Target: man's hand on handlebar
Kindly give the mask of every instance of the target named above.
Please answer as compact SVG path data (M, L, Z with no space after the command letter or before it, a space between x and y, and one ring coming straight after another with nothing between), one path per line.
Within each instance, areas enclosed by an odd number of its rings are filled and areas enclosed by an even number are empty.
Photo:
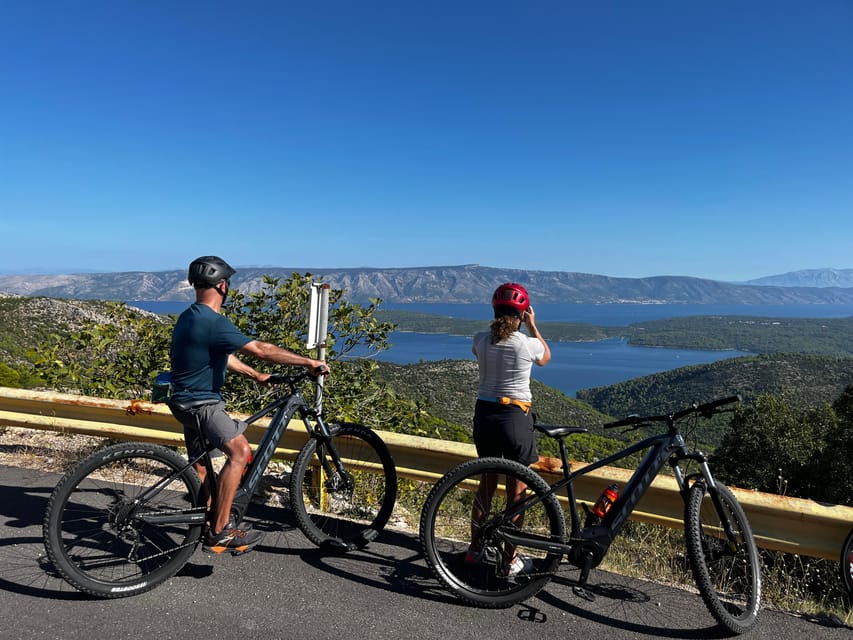
M331 372L329 366L324 362L318 360L318 364L311 366L310 372L313 377L326 376L330 375Z

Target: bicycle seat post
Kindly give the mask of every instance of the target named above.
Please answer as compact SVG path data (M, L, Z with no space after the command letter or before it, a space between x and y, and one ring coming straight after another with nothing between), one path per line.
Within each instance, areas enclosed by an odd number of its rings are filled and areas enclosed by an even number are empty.
M558 438L559 442L559 447L561 460L563 468L564 477L568 478L571 471L571 466L569 460L568 461L567 447L564 436Z

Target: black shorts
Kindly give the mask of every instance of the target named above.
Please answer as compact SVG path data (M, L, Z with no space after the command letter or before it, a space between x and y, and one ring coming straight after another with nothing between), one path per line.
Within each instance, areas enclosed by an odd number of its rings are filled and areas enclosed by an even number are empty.
M204 434L212 448L211 453L212 457L217 457L223 455L221 448L229 441L246 430L248 423L230 417L225 410L225 405L223 401L202 405L190 411L183 411L171 405L170 408L173 414L184 426L184 435L189 457L192 458L203 453L204 447L196 425L196 419L198 418Z
M520 407L481 400L477 400L475 408L473 434L478 457L501 457L517 461L525 465L530 465L538 460L532 412L525 413Z

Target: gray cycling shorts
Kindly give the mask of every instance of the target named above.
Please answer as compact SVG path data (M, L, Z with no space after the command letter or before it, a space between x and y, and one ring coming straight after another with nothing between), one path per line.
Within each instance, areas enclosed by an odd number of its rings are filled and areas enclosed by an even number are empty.
M184 411L170 406L172 413L184 425L184 434L189 458L199 455L204 451L204 444L197 429L196 415L200 420L201 428L211 447L210 451L213 457L224 455L221 449L225 444L237 436L245 432L248 425L245 421L234 419L225 410L225 401L220 401Z

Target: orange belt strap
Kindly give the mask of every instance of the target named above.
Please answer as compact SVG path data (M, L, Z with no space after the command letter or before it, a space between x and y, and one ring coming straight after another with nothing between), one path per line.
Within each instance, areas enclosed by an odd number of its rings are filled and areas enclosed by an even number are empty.
M506 397L498 397L498 403L506 405L514 405L519 407L525 412L523 413L528 413L532 405L532 402L519 400Z

